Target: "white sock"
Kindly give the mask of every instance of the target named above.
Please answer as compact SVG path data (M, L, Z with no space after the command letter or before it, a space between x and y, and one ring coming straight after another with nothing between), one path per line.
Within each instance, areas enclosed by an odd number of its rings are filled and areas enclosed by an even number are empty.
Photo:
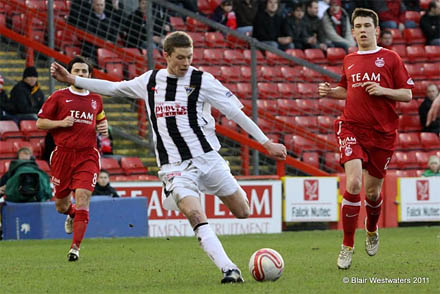
M222 272L226 271L230 269L237 269L237 267L229 258L224 250L222 245L220 241L214 232L211 228L208 223L205 223L200 226L196 228L195 233L199 241L201 247L215 264Z

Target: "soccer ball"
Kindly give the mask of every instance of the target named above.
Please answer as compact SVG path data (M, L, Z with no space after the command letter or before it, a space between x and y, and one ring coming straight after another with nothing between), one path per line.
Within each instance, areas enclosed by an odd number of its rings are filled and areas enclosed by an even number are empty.
M250 273L256 281L274 281L278 279L282 275L284 268L284 262L282 256L276 251L272 249L268 248L263 248L256 251L251 257L249 263L249 269Z

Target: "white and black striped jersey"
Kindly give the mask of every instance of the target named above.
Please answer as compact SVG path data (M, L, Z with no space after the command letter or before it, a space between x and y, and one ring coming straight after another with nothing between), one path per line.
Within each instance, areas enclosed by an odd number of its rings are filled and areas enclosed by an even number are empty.
M213 150L220 150L220 145L215 133L215 121L211 114L211 105L216 108L228 118L233 117L240 111L243 106L236 96L225 87L209 73L200 71L191 66L184 77L177 77L171 74L165 69L149 71L132 80L119 82L112 88L111 94L136 98L143 98L146 103L149 118L153 131L157 161L159 166L170 163L175 163L196 157Z

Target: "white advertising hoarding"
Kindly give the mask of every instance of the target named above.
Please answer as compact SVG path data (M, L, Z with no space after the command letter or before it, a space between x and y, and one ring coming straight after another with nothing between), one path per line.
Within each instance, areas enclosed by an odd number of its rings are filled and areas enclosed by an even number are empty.
M321 222L338 221L338 214L337 210L338 206L337 199L337 177L285 177L285 196L284 217L284 221L289 222Z
M399 221L403 222L432 221L440 221L440 178L436 177L431 177L427 178L399 178L400 196L400 217Z
M250 206L250 215L248 219L238 219L233 216L222 202L216 197L209 195L201 195L202 205L208 218L208 222L218 235L250 234L257 233L281 233L281 181L277 180L261 180L259 181L238 181L247 194ZM162 187L161 182L116 182L111 184L122 197L148 197L148 233L150 237L183 236L193 236L194 233L189 223L181 212L165 210L162 206Z

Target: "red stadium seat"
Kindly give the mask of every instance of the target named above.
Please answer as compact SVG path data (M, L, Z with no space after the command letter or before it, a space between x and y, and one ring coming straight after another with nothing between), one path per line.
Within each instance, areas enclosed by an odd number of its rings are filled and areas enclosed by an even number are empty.
M423 80L425 81L419 81L415 83L415 87L412 89L413 97L417 98L418 97L425 97L426 93L427 86L433 82L429 81Z
M406 45L402 44L396 44L398 45L393 45L391 48L391 50L395 51L402 59L403 61L407 61L408 60L406 48Z
M215 48L222 48L226 47L226 42L223 35L219 32L206 32L205 35L205 41L208 47Z
M101 158L101 168L107 170L111 176L112 175L124 174L124 172L122 168L120 166L117 160L113 158L109 157L103 157L105 158Z
M352 47L349 47L348 52L349 53L353 53L358 51L358 47L354 47L356 46Z
M407 132L410 131L419 131L421 130L420 119L418 115L401 115L399 118L399 130Z
M435 61L436 62L440 61L440 46L428 45L426 46L425 47L425 52L427 59L431 62Z
M246 64L246 62L242 51L238 49L228 49L224 51L224 59L228 64L232 64L237 65Z
M418 168L418 163L416 155L416 151L409 151L411 152L407 152L407 157L406 168Z
M421 144L424 149L429 150L436 149L440 149L440 140L438 135L434 133L426 132L421 132L420 135Z
M0 121L0 136L1 140L15 139L20 138L24 138L23 134L19 129L17 125L14 121Z
M262 66L261 69L261 73L264 80L269 81L282 81L283 79L282 75L281 70L278 66Z
M280 68L283 78L287 81L294 81L296 82L301 81L303 80L302 73L302 67L298 66L283 66Z
M406 64L405 66L409 74L413 79L417 80L421 80L426 78L425 76L423 64L421 63L417 63L415 64Z
M296 84L290 83L278 83L277 85L279 93L279 96L283 98L293 98L297 96L297 94L296 96L298 90Z
M36 162L40 169L47 173L48 174L50 174L50 169L49 165L46 161L42 160L36 160Z
M398 110L404 114L418 114L419 103L417 99L413 99L409 102L398 102L397 105Z
M227 44L229 48L242 48L240 49L248 48L249 46L248 42L235 36L231 34L227 34L226 39Z
M419 12L417 11L411 11L409 10L405 12L405 20L410 21L412 21L418 24L419 24L420 20L421 17Z
M47 10L47 8L46 1L36 0L26 0L25 3L28 9L29 8L35 9L39 11L43 11Z
M263 99L267 99L279 97L278 88L276 84L272 83L258 83L257 87L258 87L259 98Z
M81 55L81 47L75 46L66 46L64 49L65 55L72 58L78 55Z
M298 101L294 99L277 99L276 102L277 108L279 109L279 113L283 115L296 115L300 114L298 110L296 102Z
M204 49L202 48L194 48L193 53L193 63L194 65L198 65L204 63L204 56L203 58L204 53Z
M121 160L121 167L124 171L126 175L142 174L146 174L147 172L147 168L145 168L141 160L137 157L122 157Z
M0 144L0 159L13 159L17 158L17 154L15 150L14 143L13 141L1 141Z
M431 80L436 80L440 79L440 63L426 63L423 65L424 71L424 73L427 78Z
M237 96L242 99L250 98L252 95L252 88L250 83L237 83Z
M316 145L314 141L311 140L298 135L285 135L284 138L284 143L288 151L291 151L298 155L302 154L303 152L312 151L319 151L319 149Z
M294 120L296 125L304 128L308 130L309 131L314 132L318 131L318 127L317 118L316 116L295 116Z
M38 129L36 126L36 121L34 120L23 120L21 121L20 122L20 129L23 133L24 135L27 139L34 138L43 138L47 135L47 131Z
M337 75L342 75L342 66L340 65L324 65L323 68L334 73L339 74ZM334 82L334 79L329 76L323 75L322 75L324 80L325 80L329 82Z
M261 129L261 130L265 133L273 132L274 130L275 125L274 125L273 121L270 121L265 119L259 118L257 124Z
M303 78L306 82L315 82L324 81L324 75L323 75L319 72L312 69L304 66L302 70Z
M334 117L326 116L321 116L321 115L317 117L318 128L319 128L320 133L332 133L333 131Z
M418 151L414 151L414 152L416 159L418 167L419 168L426 168L428 163L429 157L430 156L428 152Z
M213 9L211 8L210 1L208 0L199 0L197 1L198 11L199 11L206 15L209 15L213 13Z
M391 32L393 39L393 43L394 45L401 44L405 44L405 39L404 39L402 34L400 30L396 28L397 29L386 29Z
M302 160L303 162L313 166L317 168L319 168L319 156L318 152L304 152L302 156Z
M187 17L186 22L186 26L188 31L195 31L204 32L208 31L208 26L205 24L193 18L189 17Z
M346 53L344 49L343 48L339 48L333 47L335 48L329 47L331 48L327 48L327 57L329 64L342 64L343 60L346 55Z
M401 169L403 168L407 168L408 157L407 152L397 151L395 152L394 152L393 156L390 162L388 167L391 169L397 168Z
M317 63L319 64L328 62L326 57L321 49L305 49L304 51L305 59L313 63Z
M306 59L305 55L303 50L299 49L289 49L285 51L287 52L286 53L294 57L302 59Z
M242 79L241 76L241 70L239 66L221 66L220 68L222 77L224 77L225 81L230 82L239 81Z
M319 114L318 103L319 103L318 100L314 99L297 99L297 105L299 112L300 110L301 115L315 115ZM318 127L317 124L314 128L314 129ZM316 120L316 117L313 118Z
M266 100L262 99L263 100L258 99L260 100L257 100L257 106L259 110L265 110L263 111L268 112L273 115L279 114L278 113L278 111L277 104L270 100Z
M105 69L108 74L112 76L113 76L119 80L123 80L124 78L124 67L123 63L108 63L105 65Z
M205 63L210 64L225 64L223 57L223 49L204 49L203 53L203 57L205 61Z
M422 62L426 61L426 58L425 49L423 45L411 45L413 46L408 46L406 47L408 60L411 62Z
M186 26L184 22L181 17L170 17L170 23L172 27L176 30L181 31L187 31Z
M39 157L41 154L41 147L39 143L35 142L24 141L20 140L16 140L15 142L14 140L14 150L17 155L19 149L25 147L29 148L32 152L34 156Z
M256 51L256 56L257 62L258 64L265 63L265 58L261 51L257 50ZM243 51L243 54L247 64L250 64L251 62L251 50L247 49Z
M117 54L110 50L105 48L98 48L97 52L97 56L98 64L101 68L105 68L106 64L109 63L121 63L122 61L118 56Z
M53 3L53 10L56 17L62 17L62 18L69 15L69 8L67 4L64 0L55 0Z
M299 96L302 98L307 98L314 97L318 96L318 91L317 86L316 84L308 83L299 83L297 84Z
M420 140L419 137L419 133L402 133L398 134L398 146L403 149L413 149L420 148L421 146Z
M223 73L221 67L215 66L199 66L198 69L202 71L207 72L211 74L218 79L222 81L223 81L227 82L225 76L224 78Z
M336 152L326 152L324 156L325 166L331 170L337 172L342 172L345 170L341 167L340 162L340 154Z
M237 90L237 84L235 83L224 83L224 86L230 90L233 94L236 94Z
M188 35L192 38L193 42L193 46L197 48L202 48L206 47L205 39L205 33L201 32L188 32Z
M423 33L420 28L408 28L403 31L403 34L407 44L424 44L426 43L426 39Z
M290 61L287 59L277 54L273 53L269 51L266 51L266 59L269 65L270 64L272 65L277 64L289 64Z
M319 101L319 107L320 113L324 115L328 115L339 116L342 112L344 108L345 104L345 100L340 100L329 98L320 98Z

